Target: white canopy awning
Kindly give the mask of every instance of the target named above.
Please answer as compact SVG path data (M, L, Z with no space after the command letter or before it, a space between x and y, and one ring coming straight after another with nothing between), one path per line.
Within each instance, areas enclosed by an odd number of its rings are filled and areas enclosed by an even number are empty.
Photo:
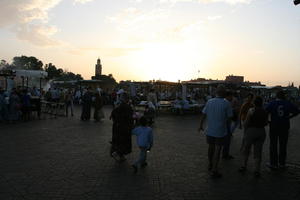
M48 76L48 73L44 71L38 70L15 70L16 74L16 76L23 77L21 76L26 77L31 77L40 78L44 78Z

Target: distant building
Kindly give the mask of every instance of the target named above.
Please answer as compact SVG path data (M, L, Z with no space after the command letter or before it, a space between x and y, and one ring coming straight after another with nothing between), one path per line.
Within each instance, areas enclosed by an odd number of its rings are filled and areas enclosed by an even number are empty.
M81 85L84 86L88 86L92 88L96 88L99 87L103 89L113 89L116 85L117 83L112 74L106 75L102 74L102 66L100 58L98 58L95 67L95 76L92 76L90 80L81 81Z
M90 78L93 80L103 80L101 79L105 78L107 77L104 75L102 75L102 66L100 58L99 59L98 57L97 62L95 65L95 75Z
M198 78L196 79L192 79L189 81L187 82L199 82L208 81L204 78Z
M226 82L235 83L243 83L244 81L244 76L239 76L229 75L228 77L227 75L225 80Z
M97 62L97 64L95 66L95 77L103 75L102 74L102 68L101 61L98 57Z
M265 86L267 85L263 84L259 81L260 82L255 82L245 81L244 84L246 86Z

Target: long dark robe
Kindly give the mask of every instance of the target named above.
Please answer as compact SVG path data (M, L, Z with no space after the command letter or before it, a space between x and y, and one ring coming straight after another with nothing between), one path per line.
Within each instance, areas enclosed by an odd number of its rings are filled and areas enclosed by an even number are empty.
M104 114L102 109L103 105L104 104L103 99L100 95L96 95L94 107L95 111L94 109L94 118L97 122L98 121L103 118L104 118Z
M131 133L133 126L133 111L131 107L127 104L123 103L121 105L113 110L111 116L113 120L112 137L112 147L111 152L116 152L120 155L126 155L130 153L131 153L132 149L131 137Z
M9 108L10 116L10 120L15 121L17 121L19 119L20 113L20 99L18 95L16 94L12 94L10 97L10 104Z
M81 120L89 120L91 116L91 112L92 100L92 96L90 92L87 92L83 95L82 100L82 109Z

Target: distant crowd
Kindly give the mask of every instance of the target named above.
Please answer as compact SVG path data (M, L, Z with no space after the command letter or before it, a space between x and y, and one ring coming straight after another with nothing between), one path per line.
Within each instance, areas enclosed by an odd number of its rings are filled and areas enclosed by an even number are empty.
M41 94L40 90L35 87L31 88L24 88L18 87L20 88L13 88L10 92L4 90L0 88L0 122L9 122L13 123L18 121L21 120L28 121L30 118L30 114L32 110L37 111L37 114L39 118L40 116L40 111L39 106L40 108L39 100L41 96Z

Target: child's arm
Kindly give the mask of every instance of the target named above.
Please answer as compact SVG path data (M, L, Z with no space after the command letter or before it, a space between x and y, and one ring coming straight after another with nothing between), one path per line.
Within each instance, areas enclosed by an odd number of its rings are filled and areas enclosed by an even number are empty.
M153 134L152 129L150 129L149 138L150 148L152 148L153 144Z
M133 134L131 135L137 135L137 128L134 128L131 133Z

